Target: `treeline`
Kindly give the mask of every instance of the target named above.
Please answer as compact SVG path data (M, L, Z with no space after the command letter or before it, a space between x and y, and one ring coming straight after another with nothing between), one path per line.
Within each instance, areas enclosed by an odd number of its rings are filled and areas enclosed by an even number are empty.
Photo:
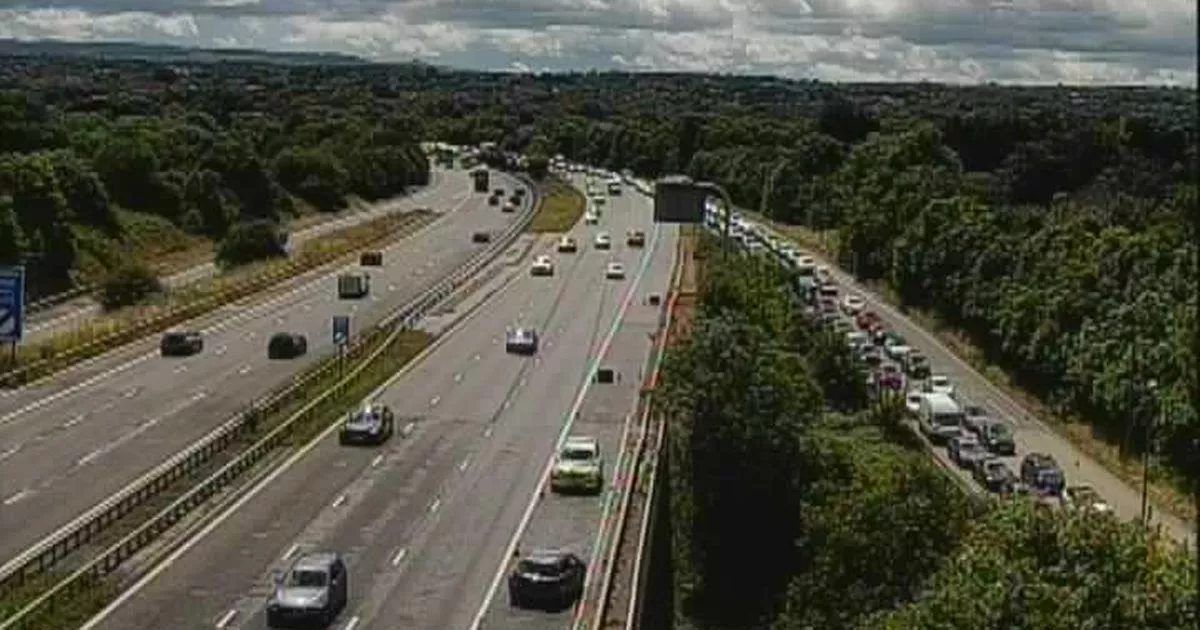
M894 402L868 403L860 370L847 348L829 329L806 318L781 274L767 262L750 258L723 265L712 243L701 247L699 306L687 341L668 349L657 401L669 424L668 449L674 624L676 628L798 630L972 628L982 629L1189 628L1197 624L1197 573L1190 556L1167 548L1136 525L1098 514L1051 511L1020 499L984 504L974 502L927 457L908 429L899 423L904 408Z
M1124 450L1139 454L1149 445L1173 469L1200 479L1200 387L1197 380L1197 159L1196 90L1141 88L1108 89L834 85L751 78L640 76L622 90L615 76L525 79L479 91L429 96L456 114L429 124L443 139L460 142L488 141L652 176L678 171L724 185L739 206L760 209L765 179L775 174L766 208L774 219L830 233L843 263L863 277L888 283L906 304L927 309L968 334L987 356L1063 415L1080 417Z
M370 201L391 196L428 181L429 165L419 145L421 130L409 117L395 114L392 103L368 93L335 91L332 76L322 85L293 86L286 81L248 80L239 72L224 74L220 66L202 66L194 73L143 63L105 65L65 61L47 66L59 72L31 73L13 84L0 86L0 264L26 262L32 296L58 292L80 281L82 276L126 265L131 254L154 254L204 238L227 245L217 249L220 260L233 264L279 252L281 242L263 244L257 235L278 235L291 218L306 212L343 210L353 195ZM282 69L264 76L287 77Z

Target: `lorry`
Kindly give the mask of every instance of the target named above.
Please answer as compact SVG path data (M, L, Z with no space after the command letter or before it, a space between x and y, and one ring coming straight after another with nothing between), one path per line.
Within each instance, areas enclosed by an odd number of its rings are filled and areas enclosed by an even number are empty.
M475 192L481 192L486 193L490 191L490 174L488 169L484 168L479 168L472 172Z
M338 290L338 297L341 299L356 299L365 297L369 294L370 286L370 278L368 273L364 272L352 272L339 275L337 284Z

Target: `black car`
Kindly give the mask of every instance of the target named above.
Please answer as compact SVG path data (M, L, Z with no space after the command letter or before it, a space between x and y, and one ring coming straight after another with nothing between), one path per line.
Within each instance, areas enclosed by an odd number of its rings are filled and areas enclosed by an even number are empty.
M503 197L505 190L503 187L499 187L494 189L493 194L495 196L499 198L499 197Z
M473 233L472 238L473 243L486 243L490 242L491 238L491 233L484 231L478 231Z
M306 354L307 350L307 339L303 334L295 333L282 332L272 335L268 343L268 357L271 359L292 359Z
M395 420L393 411L387 406L379 403L372 403L351 414L341 428L339 434L339 443L343 445L366 444L378 445L384 443L394 435Z
M1022 459L1020 474L1020 481L1042 494L1061 494L1065 487L1065 475L1052 456L1042 453L1030 453Z
M992 420L985 425L981 434L981 442L990 452L1000 455L1015 455L1016 448L1012 426L1005 422L997 420Z
M995 458L990 458L980 463L974 470L974 477L984 488L990 492L1001 494L1011 493L1017 480L1016 476L1004 462Z
M189 356L201 353L204 347L204 342L201 333L193 331L175 331L164 334L160 342L161 356Z
M297 558L278 582L275 590L267 604L267 625L271 628L307 627L311 625L328 626L345 607L348 599L348 579L346 563L338 553L326 552L308 552Z
M378 267L383 265L383 256L381 251L368 251L362 253L360 257L360 266L369 266Z
M500 197L496 196L490 196L487 203L491 206L498 206L500 203Z
M516 206L518 206L523 202L523 197L516 194L514 194L509 197L509 204Z
M509 600L512 606L520 608L542 608L565 609L572 605L582 594L586 572L586 563L573 553L553 550L537 550L517 562L508 579Z

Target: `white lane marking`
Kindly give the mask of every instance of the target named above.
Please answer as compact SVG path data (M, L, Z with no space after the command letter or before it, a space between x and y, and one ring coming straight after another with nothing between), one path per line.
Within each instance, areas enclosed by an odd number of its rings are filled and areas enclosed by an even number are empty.
M0 453L0 462L14 455L20 451L22 445L15 445L11 447Z
M4 499L3 505L10 506L22 500L31 494L30 490L24 489Z
M345 503L347 498L345 494L340 494L335 500L332 505L333 508L338 508Z
M224 629L233 619L238 613L237 609L230 609L216 622L216 628L220 630Z
M437 511L440 507L441 503L441 498L436 498L429 507L429 512L433 513Z
M92 461L97 457L102 454L102 449L96 449L92 451L77 459L76 464L77 467L81 467L86 465Z
M252 366L248 365L243 365L238 371L238 375L244 375L248 373L252 370Z
M411 434L415 427L415 422L409 421L402 430L402 435L407 436Z
M434 396L430 401L429 403L430 407L433 407L438 405L440 401L440 396Z
M76 415L69 420L60 425L63 429L70 428L78 424L84 420L87 414L81 413Z
M407 555L407 548L401 548L394 555L391 561L391 566L395 567L399 565Z
M294 543L285 553L282 559L285 561L289 559L298 551L300 546L299 543Z
M493 427L492 425L488 425L485 429L483 433L484 437L489 437L492 435Z
M377 467L383 460L384 456L382 454L378 454L372 461L370 465L372 467Z
M460 464L458 467L458 471L465 471L469 465L471 459L468 455Z
M140 392L141 388L137 387L133 387L123 392L123 397L127 399L133 398Z
M457 384L458 383L462 381L463 377L462 373L455 373L454 376L454 380Z
M473 356L473 360L476 361L480 361L481 359L481 354L478 354L478 353Z
M607 354L633 299L634 294L645 272L649 268L659 233L656 228L653 239L655 242L642 257L644 261L626 292L624 299L614 318L611 326L592 361L589 369L556 440L554 452L559 451L573 426L587 394L603 359ZM540 496L553 468L554 456L552 455L548 460L531 495L529 502L500 560L498 568L479 608L470 625L468 630L479 630L486 614L494 598L500 583L506 576L509 566L509 559L513 557L539 503Z
M355 616L349 620L349 621L346 625L344 630L353 630L358 624L360 620L359 616Z

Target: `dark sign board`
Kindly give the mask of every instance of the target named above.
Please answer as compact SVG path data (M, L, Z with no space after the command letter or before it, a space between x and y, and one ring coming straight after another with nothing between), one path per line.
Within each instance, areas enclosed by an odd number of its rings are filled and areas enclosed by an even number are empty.
M656 182L654 198L654 222L659 223L694 224L703 223L705 215L705 202L714 192L704 184L695 182L686 176L677 175L662 178Z

